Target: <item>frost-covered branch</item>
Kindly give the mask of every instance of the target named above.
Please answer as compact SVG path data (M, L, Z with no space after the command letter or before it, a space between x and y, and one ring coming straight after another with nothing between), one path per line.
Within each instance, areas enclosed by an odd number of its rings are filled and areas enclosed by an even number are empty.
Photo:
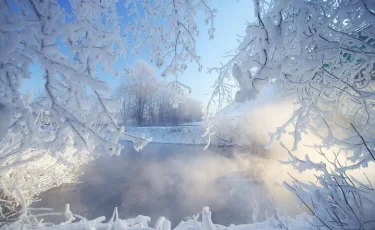
M188 1L172 0L164 1L156 0L144 1L128 0L125 4L128 10L128 15L132 22L125 28L125 34L129 33L132 37L131 44L135 46L134 51L136 54L145 51L152 56L151 60L159 67L163 68L162 76L173 75L180 75L187 67L186 62L195 62L198 66L198 70L202 69L199 56L196 49L196 38L200 32L195 17L199 11L203 11L205 15L205 23L209 24L208 35L213 40L215 30L214 21L216 10L211 8L209 4L210 0L196 0Z

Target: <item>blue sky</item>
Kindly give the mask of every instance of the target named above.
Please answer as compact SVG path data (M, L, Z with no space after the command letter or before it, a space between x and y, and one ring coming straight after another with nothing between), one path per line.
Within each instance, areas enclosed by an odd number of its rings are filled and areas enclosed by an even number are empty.
M204 68L202 72L198 72L198 67L194 63L190 64L187 70L179 79L182 82L192 88L192 97L201 100L204 104L208 102L212 91L212 87L217 77L217 73L207 74L207 68L218 67L228 59L222 58L225 53L234 49L238 46L238 42L239 36L245 35L246 21L254 21L253 12L253 8L252 1L248 0L242 0L238 1L232 0L227 1L211 1L214 3L213 8L217 9L217 16L215 20L215 26L216 30L214 40L209 40L207 33L207 27L200 23L201 32L200 36L197 40L197 50L201 58L202 64ZM198 17L203 22L205 21Z
M221 57L227 52L236 48L238 44L237 40L240 36L245 34L245 22L254 20L253 15L252 2L248 0L243 0L237 1L233 0L221 1L214 0L211 6L218 11L215 20L215 25L216 31L214 40L210 40L207 32L208 28L205 24L203 15L198 15L197 20L199 27L201 33L197 40L197 49L198 53L201 57L201 62L203 66L203 71L199 72L198 67L195 63L188 64L188 68L182 76L178 80L192 88L192 97L201 100L205 105L208 101L210 96L211 88L217 76L216 73L208 74L206 68L216 67L220 66L220 62L224 63L226 59ZM20 91L33 93L39 88L43 88L43 73L39 66L37 64L30 66L30 71L32 75L31 79L25 80ZM121 82L121 78L117 78L109 74L104 74L97 71L99 77L106 81L113 91ZM134 63L139 59L150 60L150 58L144 54L137 56L129 54L126 57L126 64L130 65ZM125 69L125 60L121 59L115 63L114 68L121 70ZM124 15L126 10L121 0L117 7L120 14ZM63 6L67 12L70 10L66 0L59 0L59 4ZM150 64L154 67L156 75L160 76L161 70ZM171 81L175 78L171 76L164 80ZM61 51L66 52L63 46ZM126 23L126 17L122 20Z

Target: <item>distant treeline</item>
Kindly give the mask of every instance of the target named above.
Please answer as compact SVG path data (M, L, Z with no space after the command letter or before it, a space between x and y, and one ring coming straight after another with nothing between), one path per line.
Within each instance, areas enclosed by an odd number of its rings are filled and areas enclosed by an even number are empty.
M121 85L116 90L114 97L121 100L121 107L118 115L124 124L130 124L140 126L151 126L178 125L182 123L197 122L202 120L202 106L199 101L187 96L184 87L176 82L167 84L162 81L157 79L151 67L146 62L138 62L133 69L129 70Z

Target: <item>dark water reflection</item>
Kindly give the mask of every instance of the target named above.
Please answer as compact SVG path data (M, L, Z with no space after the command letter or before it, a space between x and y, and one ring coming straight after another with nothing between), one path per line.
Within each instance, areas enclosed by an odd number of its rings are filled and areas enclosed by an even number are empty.
M228 225L232 223L241 224L252 222L253 204L256 199L260 206L259 220L265 217L264 211L270 207L269 198L273 193L284 188L277 182L271 189L264 186L263 168L268 160L267 153L261 149L211 148L204 152L201 146L154 144L150 144L140 152L136 152L128 143L120 156L102 157L89 163L81 168L83 173L78 179L83 183L77 184L66 184L43 193L40 197L41 201L34 203L33 207L49 207L62 212L66 203L70 204L72 212L84 216L89 219L104 215L108 219L112 214L114 207L118 207L120 218L125 219L141 215L150 216L153 223L159 216L165 216L175 226L185 217L189 217L200 212L204 206L209 206L213 214L213 223ZM49 221L57 222L53 218Z

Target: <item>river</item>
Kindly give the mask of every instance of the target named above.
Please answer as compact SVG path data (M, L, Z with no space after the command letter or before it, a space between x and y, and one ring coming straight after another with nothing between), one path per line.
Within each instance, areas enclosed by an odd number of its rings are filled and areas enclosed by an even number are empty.
M119 217L125 219L141 215L150 216L153 224L160 216L166 217L175 226L186 217L191 217L201 211L204 206L209 206L212 213L213 222L224 225L249 223L253 222L254 207L259 204L257 220L264 220L266 210L268 215L272 214L272 200L279 207L281 213L298 213L299 208L290 194L286 193L282 183L282 179L277 179L278 169L276 168L277 162L266 151L259 147L246 148L220 147L211 147L204 152L202 146L193 145L149 144L141 152L136 152L128 142L120 156L103 156L82 166L78 184L65 184L42 193L39 197L42 200L35 203L31 207L48 207L62 212L66 203L70 204L72 212L90 219L105 215L107 219L112 215L114 207L118 207ZM51 217L48 221L55 222L62 220Z

